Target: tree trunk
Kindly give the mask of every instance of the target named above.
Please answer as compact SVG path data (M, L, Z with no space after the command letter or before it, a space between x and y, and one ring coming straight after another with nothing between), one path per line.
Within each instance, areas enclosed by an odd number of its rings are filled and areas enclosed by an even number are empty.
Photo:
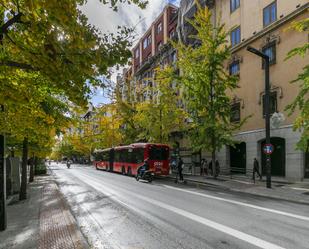
M21 183L19 199L22 200L26 199L27 197L27 167L28 149L28 139L25 137L23 141L22 161L22 172Z
M29 182L33 182L34 180L34 159L35 161L34 156L34 152L33 155L31 159L30 168Z
M212 169L213 177L216 178L216 150L215 141L215 137L213 133L212 135Z
M37 172L38 163L38 159L35 155L34 160L34 173Z

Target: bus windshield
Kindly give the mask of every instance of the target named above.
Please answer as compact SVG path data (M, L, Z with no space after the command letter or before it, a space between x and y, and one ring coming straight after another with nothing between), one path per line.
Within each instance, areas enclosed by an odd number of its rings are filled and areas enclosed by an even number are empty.
M149 150L149 159L152 160L167 160L169 157L169 148L167 147L151 146Z

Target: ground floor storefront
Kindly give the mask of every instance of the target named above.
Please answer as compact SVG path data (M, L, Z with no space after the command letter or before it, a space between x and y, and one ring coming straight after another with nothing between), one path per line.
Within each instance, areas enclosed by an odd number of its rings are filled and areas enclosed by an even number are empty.
M309 158L308 154L296 149L296 145L300 138L300 133L294 131L291 125L271 130L271 143L274 149L273 153L271 156L271 172L272 176L282 177L288 180L295 181L300 181L309 176ZM242 169L243 174L252 174L254 158L255 158L259 161L260 170L265 176L266 170L265 171L266 158L263 152L263 147L265 143L265 129L252 131L243 132L236 135L235 139L240 142L233 147L226 147L219 152L218 153L218 157L227 171L232 171L236 169Z
M271 143L274 148L273 154L271 156L271 172L272 176L281 177L290 181L301 181L305 179L309 179L309 154L296 149L296 145L299 140L301 135L300 132L293 131L293 126L289 125L280 128L271 130ZM266 158L263 152L263 147L265 143L265 130L263 129L243 132L236 134L234 139L239 142L234 147L226 146L216 153L220 164L222 174L240 174L252 176L254 158L258 159L260 170L264 176L266 173L265 166L266 162ZM182 137L177 143L176 154L181 156L185 163L185 168L183 172L194 175L199 175L201 172L201 161L203 158L210 162L212 156L206 151L195 152L188 146L189 142L188 138Z

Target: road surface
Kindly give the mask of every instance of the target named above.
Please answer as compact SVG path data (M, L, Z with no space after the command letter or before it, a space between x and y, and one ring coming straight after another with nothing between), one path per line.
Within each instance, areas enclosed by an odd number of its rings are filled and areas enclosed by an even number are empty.
M72 165L68 170L64 164L53 164L50 168L67 200L82 231L92 248L123 249L172 249L241 248L245 249L254 248L277 249L285 248L298 249L309 249L309 206L283 201L231 192L210 186L202 189L198 189L191 186L177 185L167 180L156 180L151 184L144 182L137 182L134 178L97 170L92 167Z

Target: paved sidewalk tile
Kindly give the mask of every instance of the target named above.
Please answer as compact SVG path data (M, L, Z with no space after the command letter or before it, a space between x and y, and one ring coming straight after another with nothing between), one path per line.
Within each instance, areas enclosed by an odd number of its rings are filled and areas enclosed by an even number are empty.
M57 185L51 180L49 183L45 185L42 194L42 204L40 212L40 230L39 249L73 249L86 248L88 247L81 235L75 223L74 219L68 209L59 190Z
M34 183L30 184L28 187L27 200L19 201L18 195L14 196L11 202L7 207L7 230L0 232L0 249L32 249L37 248L39 229L39 211L41 199L41 192L44 185L44 179L40 178L37 178Z

